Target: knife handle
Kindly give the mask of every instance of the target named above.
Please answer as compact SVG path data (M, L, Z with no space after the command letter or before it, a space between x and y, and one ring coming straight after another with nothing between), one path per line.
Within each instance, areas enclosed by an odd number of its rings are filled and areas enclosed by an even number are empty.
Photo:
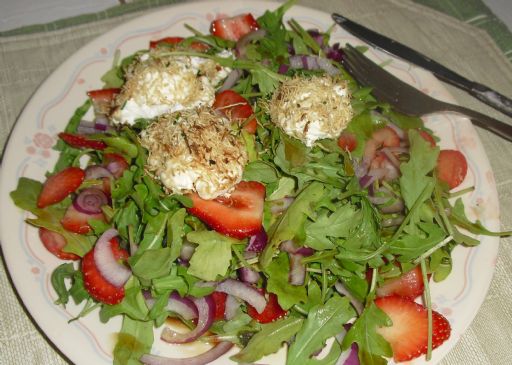
M481 84L475 82L471 88L470 93L483 102L488 104L492 106L508 116L512 117L512 100L505 96Z

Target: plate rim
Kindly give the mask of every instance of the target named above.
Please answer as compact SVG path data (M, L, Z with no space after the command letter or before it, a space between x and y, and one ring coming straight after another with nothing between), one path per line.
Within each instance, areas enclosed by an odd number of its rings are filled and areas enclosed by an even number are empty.
M28 115L30 109L36 106L35 102L41 95L43 91L53 79L69 66L73 65L79 55L96 43L110 38L124 28L127 28L144 18L148 18L157 13L183 9L198 8L204 5L210 7L214 5L222 9L222 4L233 4L233 2L222 0L224 1L203 1L187 3L179 3L157 8L120 24L92 40L78 49L56 68L37 88L28 100L10 132L4 148L4 153L2 159L2 167L0 173L0 192L3 198L8 190L8 180L5 166L12 149L15 138L25 126L23 121ZM62 355L69 359L74 358L59 346L57 341L53 338L42 328L41 321L38 314L33 313L33 309L27 305L23 289L19 289L14 269L10 266L15 264L9 262L8 256L12 253L4 247L8 244L4 238L7 234L0 228L0 239L6 272L23 308L48 343ZM495 272L493 268L481 300L471 313L471 317L461 334L465 332L472 322L487 296ZM274 8L282 4L272 1L243 1L236 4L247 8L256 7L263 9ZM295 5L292 9L306 10L325 15L329 15L324 11L301 5ZM474 127L471 126L480 149L488 165L489 160ZM492 186L493 190L489 192L496 200L499 211L499 202L495 182ZM436 79L437 83L436 87L452 98L445 86ZM0 213L0 227L4 227L4 212L3 209ZM443 357L456 346L458 337L448 351L443 351ZM499 246L499 238L496 238L497 243L495 249L497 258ZM435 78L430 73L430 77ZM499 227L499 217L497 223ZM9 197L9 203L12 204Z

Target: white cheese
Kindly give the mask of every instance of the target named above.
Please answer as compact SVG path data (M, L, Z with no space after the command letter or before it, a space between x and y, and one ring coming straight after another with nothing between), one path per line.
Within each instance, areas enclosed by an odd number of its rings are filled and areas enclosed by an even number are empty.
M141 133L141 143L149 152L146 169L162 182L169 192L179 194L195 192L203 199L212 199L222 195L229 194L241 180L244 167L248 160L245 146L240 138L231 128L230 120L216 114L209 107L200 109L162 115Z
M215 96L215 88L230 72L229 68L222 67L212 60L206 58L183 56L171 56L158 49L142 54L137 61L127 70L127 80L116 100L116 107L111 116L113 124L126 124L133 125L138 118L152 119L163 114L193 109L203 106L212 106ZM220 53L220 57L231 57L230 53Z
M353 114L350 101L351 97L345 81L327 76L322 77L300 78L295 78L284 81L274 94L269 106L269 111L272 122L282 128L285 133L302 141L306 146L310 147L318 140L328 138L336 138L345 129Z

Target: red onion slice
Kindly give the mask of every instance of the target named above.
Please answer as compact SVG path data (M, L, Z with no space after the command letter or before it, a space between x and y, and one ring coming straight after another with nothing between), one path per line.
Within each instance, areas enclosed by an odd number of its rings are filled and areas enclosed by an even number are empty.
M101 206L108 205L109 201L107 196L102 190L95 188L88 188L81 191L77 197L73 201L73 205L77 211L87 214L98 214L102 212Z
M214 347L206 352L196 356L188 358L171 358L163 357L155 355L147 354L143 355L139 360L143 363L149 365L203 365L208 364L214 361L226 353L232 348L233 344L230 342L220 342Z
M363 309L364 309L363 304L352 295L344 285L341 281L337 281L334 286L338 293L347 297L350 301L352 305L356 310L358 314L362 313Z
M255 308L258 313L262 313L266 306L267 302L263 294L260 293L257 289L253 287L248 284L232 279L226 279L217 285L217 291L232 295L243 300Z
M253 41L264 38L266 34L266 30L262 28L260 28L260 29L252 31L241 37L237 42L235 46L235 52L237 56L237 58L245 58L246 54L246 49L247 45Z
M191 299L197 309L198 315L197 325L193 330L187 333L178 333L168 327L164 328L161 335L161 339L167 342L175 344L189 343L194 341L209 329L214 320L215 312L215 304L211 296L204 297Z
M85 173L85 180L98 179L106 177L107 178L113 178L113 176L111 172L104 167L102 166L97 165L93 165L86 168Z
M262 227L260 231L254 235L250 237L249 242L246 248L246 251L251 252L261 252L266 246L268 241L268 237L263 227Z
M191 243L187 241L184 241L181 248L180 253L180 258L185 261L189 261L195 251L196 246Z
M303 247L297 247L292 240L287 240L289 241L283 241L280 247L281 250L292 254L299 254L303 256L310 256L314 254L314 250L312 248L301 246Z
M226 320L230 320L234 318L239 308L241 303L233 296L231 295L227 295L226 299L224 316Z
M382 148L382 152L388 161L392 164L397 168L401 167L400 166L400 162L394 154L394 153L391 152L390 149L385 147L386 148Z
M260 274L256 271L248 267L242 267L237 270L238 276L240 280L246 283L254 284L258 282L260 278Z
M272 214L276 214L281 213L287 210L290 205L292 204L295 199L292 197L284 197L284 198L272 201L270 211L271 209Z
M124 285L131 275L131 270L116 260L110 246L110 240L113 238L118 236L118 231L112 227L106 231L101 235L96 243L93 254L95 264L101 274L108 282L117 287L121 287Z
M306 275L306 267L301 261L303 257L302 255L289 253L290 266L289 279L289 284L296 286L300 286L304 284Z
M217 92L221 92L232 88L240 78L243 74L243 71L239 69L233 69L228 75L224 81L223 85L221 86Z
M174 292L170 296L166 308L167 310L175 313L187 320L190 320L198 317L198 310L196 306L193 301L188 298L182 298L178 293Z

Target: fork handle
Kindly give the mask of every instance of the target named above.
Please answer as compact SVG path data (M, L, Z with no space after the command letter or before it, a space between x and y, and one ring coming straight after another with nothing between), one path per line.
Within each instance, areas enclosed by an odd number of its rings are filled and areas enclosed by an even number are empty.
M469 117L474 124L495 134L507 140L512 142L512 125L499 121L493 118L483 114L467 108L457 105L447 103L443 103L445 110L452 111L463 114Z

